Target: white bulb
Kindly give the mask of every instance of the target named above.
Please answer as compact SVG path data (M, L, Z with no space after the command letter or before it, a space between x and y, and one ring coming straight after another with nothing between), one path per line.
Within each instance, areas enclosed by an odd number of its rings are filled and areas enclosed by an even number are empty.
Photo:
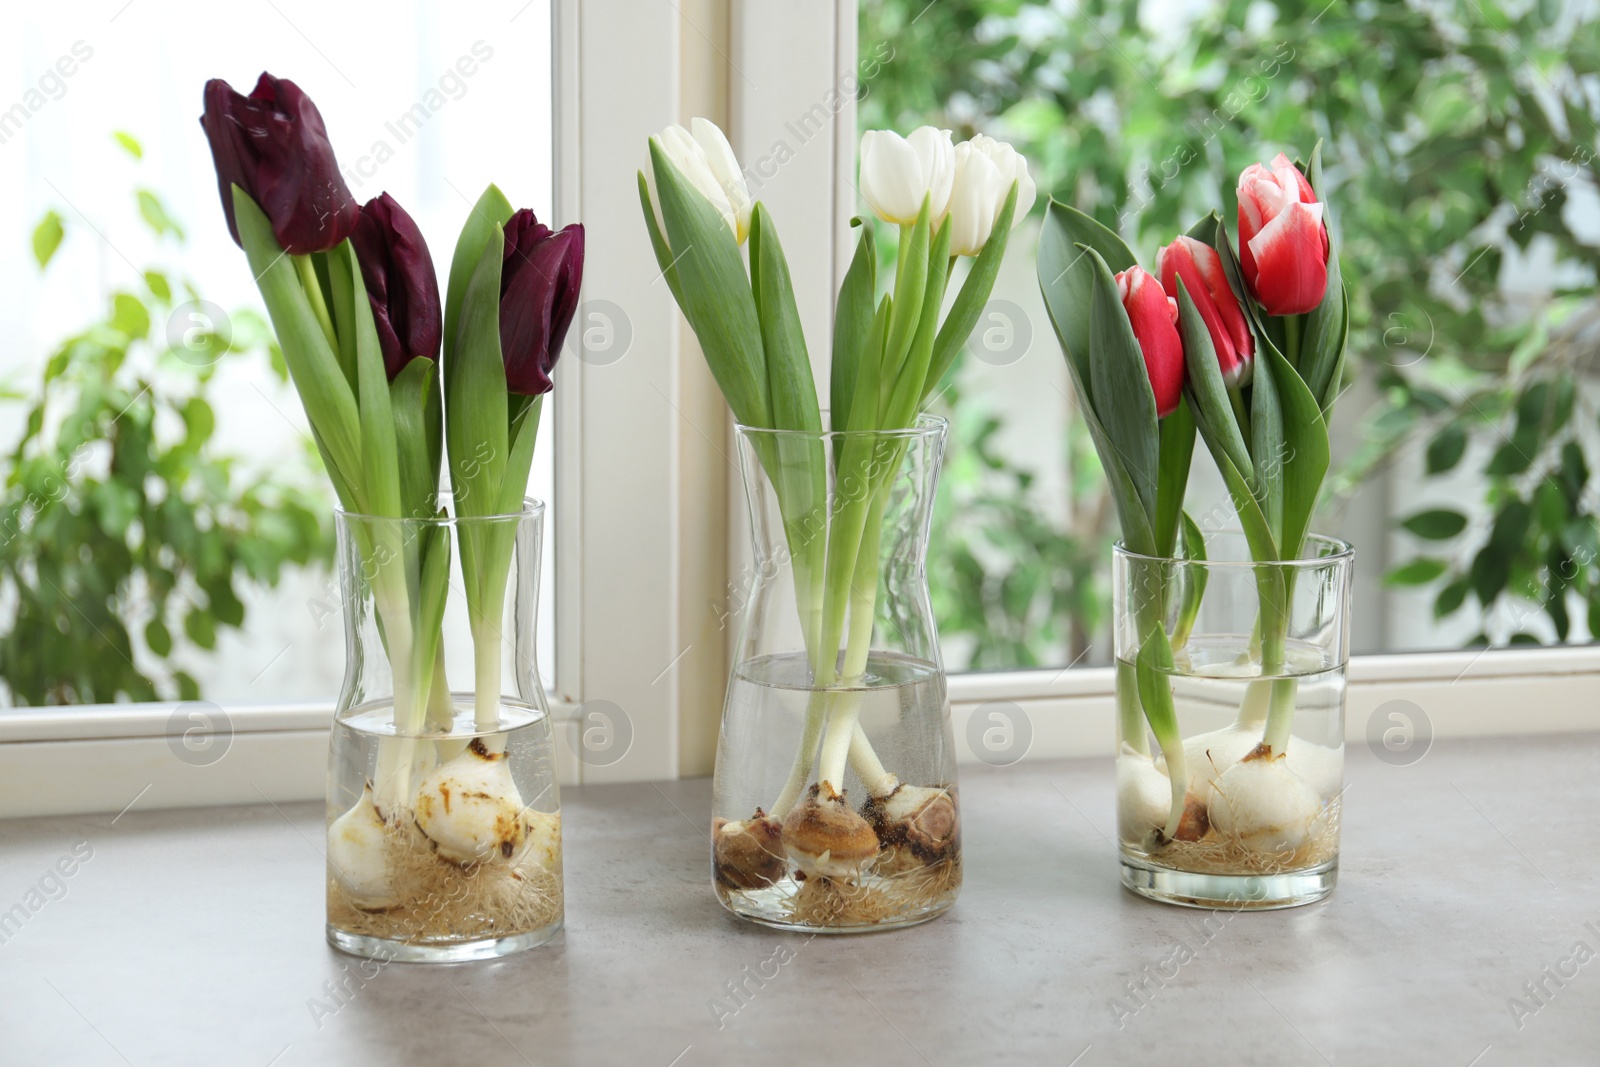
M490 752L481 739L474 739L466 750L430 772L421 782L414 805L417 826L435 847L439 855L456 863L503 862L515 855L527 838L529 825L523 802L510 773L506 752Z
M1124 744L1116 762L1119 834L1125 842L1143 847L1149 844L1151 835L1164 827L1168 819L1171 803L1171 786L1163 764L1159 766Z
M1293 853L1311 837L1313 824L1321 809L1321 797L1290 768L1284 757L1270 759L1253 759L1237 763L1221 775L1208 809L1211 825L1224 836L1236 835L1244 847L1260 852Z
M328 831L327 859L336 879L357 907L369 910L380 910L398 903L386 860L386 827L374 804L372 788L368 783L356 804L330 824Z

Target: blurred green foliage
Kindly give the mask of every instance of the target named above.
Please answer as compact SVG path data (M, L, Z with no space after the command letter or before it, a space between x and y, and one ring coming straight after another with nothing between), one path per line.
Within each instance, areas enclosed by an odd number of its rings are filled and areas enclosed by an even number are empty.
M104 316L60 343L48 359L35 394L0 393L0 403L26 406L21 437L0 464L0 679L14 704L50 704L199 698L197 680L177 665L178 633L195 649L213 650L221 630L243 626L246 609L239 590L246 583L277 584L287 564L329 563L333 545L325 495L278 471L262 471L219 453L211 441L218 420L208 396L214 376L229 360L269 358L280 380L287 374L266 321L249 311L219 317L192 286L155 267L141 271L141 285L113 293ZM158 239L180 248L185 236L157 194L138 188L134 196L139 215ZM68 234L62 215L51 210L33 231L33 255L43 272ZM120 132L115 138L136 160L143 154L136 140Z
M1365 376L1380 398L1358 429L1360 444L1331 481L1334 497L1348 494L1405 449L1424 442L1429 475L1470 472L1490 521L1407 524L1438 551L1391 572L1391 585L1437 585L1436 614L1448 616L1474 601L1503 620L1493 640L1535 641L1528 623L1538 614L1565 640L1574 610L1586 610L1590 635L1600 634L1600 566L1596 542L1594 379L1600 368L1600 309L1594 299L1600 240L1593 195L1600 184L1600 13L1594 0L1357 0L1216 0L1201 4L1124 0L862 0L861 53L886 45L894 51L865 86L860 126L905 129L924 123L1007 138L1032 159L1042 188L1118 230L1151 266L1156 249L1219 204L1233 212L1232 181L1245 166L1280 151L1303 158L1319 137L1352 308L1350 377ZM1027 599L994 569L983 576L936 574L946 636L989 625L1013 647L984 653L973 666L1022 664L1051 654L1061 628L1090 628L1106 611L1087 594L1062 602L1083 617L1045 622L1045 582ZM974 538L1026 541L1040 558L1059 558L1037 520L1038 505L1017 496L991 532L967 522L937 533L933 556L975 557ZM984 444L956 435L947 492L957 513L1028 474L960 453ZM1587 225L1571 207L1575 199L1589 203Z

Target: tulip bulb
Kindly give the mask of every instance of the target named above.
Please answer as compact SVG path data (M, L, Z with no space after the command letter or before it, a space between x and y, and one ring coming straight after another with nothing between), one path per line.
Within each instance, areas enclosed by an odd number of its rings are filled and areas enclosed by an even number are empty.
M843 795L834 791L829 783L823 782L811 787L805 800L791 811L783 823L782 836L787 853L807 876L846 879L855 877L862 864L878 855L879 837L867 820L846 805Z
M959 839L959 821L955 800L948 789L899 784L886 797L873 797L864 807L862 813L875 830L882 846L905 844L926 864L936 863L950 853Z
M533 822L511 777L506 752L491 752L481 739L474 739L465 751L431 771L421 782L414 804L416 823L440 856L460 864L509 860L526 842Z
M1291 769L1285 757L1251 756L1237 763L1220 776L1208 809L1211 824L1224 836L1236 836L1243 846L1254 851L1274 853L1293 853L1312 836L1314 822L1321 811L1322 797Z
M782 840L782 826L758 808L753 817L747 820L716 819L713 830L714 872L719 881L735 889L760 889L774 884L782 878L787 867Z
M336 880L357 908L372 911L382 910L398 903L386 856L386 841L389 829L375 806L372 785L368 782L354 806L332 822L328 828L327 858Z

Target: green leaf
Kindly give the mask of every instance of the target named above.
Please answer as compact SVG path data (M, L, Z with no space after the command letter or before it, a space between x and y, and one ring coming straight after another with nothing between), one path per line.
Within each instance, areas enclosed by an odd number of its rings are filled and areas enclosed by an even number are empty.
M428 357L417 357L408 362L389 385L391 414L393 418L401 497L401 514L408 517L425 517L436 513L440 473L442 424L438 364Z
M1159 448L1157 495L1154 530L1157 552L1161 556L1174 556L1182 524L1189 521L1182 511L1182 502L1187 490L1196 433L1195 423L1187 399L1180 399L1179 406L1158 424Z
M1265 344L1263 354L1258 357L1258 374L1262 363L1271 366L1282 406L1285 454L1282 459L1284 505L1283 535L1278 544L1285 558L1298 558L1310 526L1331 459L1329 437L1321 406L1299 375L1273 346Z
M124 131L118 130L112 133L113 139L132 157L136 160L143 159L143 148L139 141L132 135Z
M445 369L445 426L450 476L458 515L487 515L495 513L508 457L508 392L499 335L499 306L504 235L496 224L481 252L479 263L460 301L456 344ZM463 542L463 562L467 564L470 553Z
M187 672L180 670L173 672L173 679L177 684L179 701L195 701L201 699L201 691L198 681Z
M113 328L122 332L130 339L142 339L148 335L151 324L150 316L142 301L128 293L119 292L113 295L113 311L109 323Z
M675 301L682 307L683 297L672 254L658 223L649 188L649 182L642 170L637 175L638 192L652 247L662 276L666 281Z
M1385 586L1397 588L1423 585L1432 582L1445 573L1447 566L1446 561L1430 558L1419 558L1390 570L1382 580Z
M1327 286L1322 302L1305 316L1297 369L1310 392L1324 411L1330 409L1338 387L1337 373L1343 362L1348 330L1347 298L1341 276L1338 250L1321 168L1321 140L1312 149L1306 175L1323 206L1323 220L1328 235Z
M764 204L758 202L753 207L750 230L751 284L765 354L774 429L818 432L822 430L816 389L787 263L772 217Z
M202 396L193 396L183 403L181 413L186 429L186 446L196 450L212 437L215 427L215 415L209 403Z
M1092 248L1087 251L1096 276L1089 306L1089 393L1098 399L1094 409L1105 422L1106 433L1126 468L1146 515L1156 515L1156 489L1160 443L1156 414L1156 398L1139 344L1106 261Z
M339 474L335 484L354 485L354 476L361 471L360 420L355 398L323 331L312 311L291 259L277 244L266 217L243 190L234 185L235 218L253 275L265 302L289 370L326 463Z
M835 314L830 382L830 427L837 431L850 427L850 412L861 364L875 313L876 295L876 250L873 227L870 221L859 217L852 220L852 226L860 226L861 232L854 257L841 285Z
M217 580L205 583L203 587L208 595L208 610L217 621L225 625L236 628L242 625L245 615L245 608L232 587L231 580L225 576Z
M1298 545L1285 536L1285 497L1290 451L1286 438L1286 417L1279 400L1279 379L1288 388L1287 377L1296 374L1285 359L1281 365L1275 365L1268 355L1273 349L1269 343L1257 357L1251 390L1250 431L1254 485L1275 542L1287 553L1294 554Z
M209 650L215 648L216 640L215 626L211 615L197 607L193 607L186 613L184 621L184 630L189 639L200 648Z
M1440 591L1435 600L1433 610L1435 619L1442 619L1454 613L1461 608L1470 589L1470 580L1464 577L1451 581Z
M1137 263L1133 253L1117 235L1086 214L1051 199L1040 235L1037 268L1041 291L1065 355L1075 369L1074 381L1090 381L1090 310L1095 281L1095 269L1084 250L1093 249L1113 273L1126 270Z
M354 245L347 239L331 252L331 270L336 273L342 270L350 281L355 340L363 465L359 477L365 507L371 515L401 517L401 505L399 463L388 379L372 312Z
M514 212L508 200L495 185L489 184L473 207L459 235L453 254L447 285L443 330L443 371L445 378L445 391L448 396L462 306L470 283L483 258L484 250L497 233L501 233ZM499 239L503 249L503 234Z
M170 631L160 618L154 618L147 623L144 629L144 636L146 644L150 650L155 656L164 658L170 654L172 646L172 639Z
M774 426L765 357L754 299L737 240L720 213L684 179L653 137L650 146L655 183L678 284L681 310L694 331L713 374L738 422L767 429Z
M158 271L152 270L146 270L143 275L147 286L152 295L163 303L170 303L172 298L170 285L165 275Z
M945 377L957 356L970 337L993 291L1008 243L1015 213L1017 186L1014 182L989 237L972 264L935 340L930 366L925 385L923 403Z
M1179 330L1184 350L1187 370L1185 392L1197 425L1215 454L1219 447L1228 457L1232 465L1240 471L1253 471L1253 465L1234 413L1209 332L1183 282L1178 279Z
M32 237L32 248L38 266L42 270L47 266L64 238L64 227L62 218L55 210L48 210L34 229Z
M1417 513L1404 520L1401 525L1415 536L1430 540L1448 540L1457 536L1465 530L1467 523L1466 517L1458 512L1446 509L1433 509Z
M1154 553L1153 514L1146 509L1123 460L1095 409L1090 387L1088 300L1094 286L1093 262L1069 241L1076 234L1105 246L1118 261L1132 262L1131 252L1109 231L1081 213L1052 202L1041 237L1037 264L1042 293L1078 399L1078 411L1088 429L1112 490L1125 543L1134 551Z
M179 224L170 217L163 202L157 194L147 189L140 189L135 192L141 217L156 236L160 237L170 234L180 240L184 239L184 232Z
M1467 433L1460 423L1452 422L1441 429L1428 444L1426 451L1426 470L1429 475L1436 475L1453 469L1460 461L1464 454L1468 441Z

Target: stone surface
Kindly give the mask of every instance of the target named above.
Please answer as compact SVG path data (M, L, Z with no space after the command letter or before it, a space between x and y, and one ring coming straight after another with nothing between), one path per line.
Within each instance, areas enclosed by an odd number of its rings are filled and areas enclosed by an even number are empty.
M18 902L38 907L0 935L0 1065L21 1065L580 1064L848 1063L897 1064L1449 1064L1600 1063L1600 962L1574 946L1600 951L1600 865L1594 846L1600 735L1439 743L1413 766L1389 766L1351 747L1341 884L1328 902L1288 912L1228 915L1154 905L1118 888L1110 760L962 769L967 886L953 911L927 926L889 934L809 939L742 924L722 912L709 886L709 782L574 788L565 793L568 928L549 946L500 962L446 966L362 963L324 944L320 811L317 805L236 808L0 822L0 916ZM70 877L47 875L77 850Z

